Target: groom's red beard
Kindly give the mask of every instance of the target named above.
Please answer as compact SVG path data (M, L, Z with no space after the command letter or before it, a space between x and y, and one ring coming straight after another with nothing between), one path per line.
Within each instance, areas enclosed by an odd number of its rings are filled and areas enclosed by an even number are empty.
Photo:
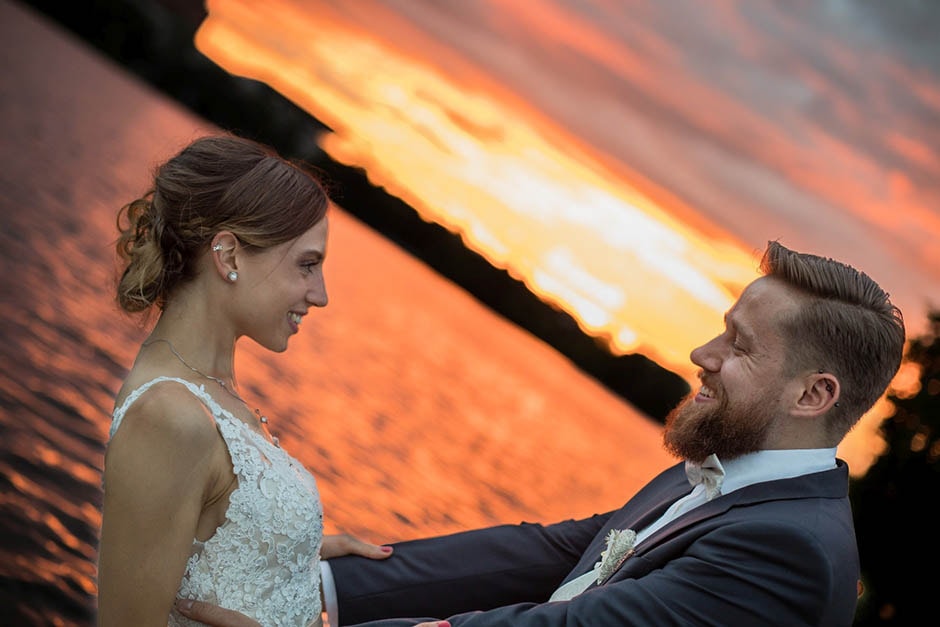
M690 393L666 418L663 439L666 450L683 459L700 462L713 452L721 461L727 461L762 449L774 418L767 403L758 401L731 406L722 389L714 392L720 395L717 402L701 404L693 402L696 392Z

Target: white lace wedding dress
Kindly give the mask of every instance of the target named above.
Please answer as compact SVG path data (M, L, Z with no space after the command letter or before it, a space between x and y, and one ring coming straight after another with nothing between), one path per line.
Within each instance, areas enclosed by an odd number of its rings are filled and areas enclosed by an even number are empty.
M200 386L179 378L159 377L135 389L114 412L110 433L112 438L129 407L152 385L166 381L174 381L184 386L204 403L211 412L229 451L239 485L231 494L225 521L207 541L195 540L178 592L179 597L206 601L247 614L265 626L319 626L321 611L319 558L323 535L322 507L314 478L302 465L224 409ZM174 612L168 617L171 626L199 625Z

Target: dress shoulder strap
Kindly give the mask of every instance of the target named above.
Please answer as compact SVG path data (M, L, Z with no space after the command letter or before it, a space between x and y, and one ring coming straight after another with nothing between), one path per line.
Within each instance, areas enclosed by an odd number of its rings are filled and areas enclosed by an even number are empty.
M120 425L127 411L133 403L155 384L167 381L171 381L181 384L209 408L215 418L221 417L223 411L221 407L205 389L203 385L197 385L185 379L167 376L160 376L146 382L133 390L113 412L109 434L109 438L113 436Z

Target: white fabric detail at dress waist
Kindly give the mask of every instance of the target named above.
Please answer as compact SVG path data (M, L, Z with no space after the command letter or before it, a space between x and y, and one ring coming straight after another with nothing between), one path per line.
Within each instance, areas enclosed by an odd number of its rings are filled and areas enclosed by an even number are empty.
M340 626L338 608L338 601L336 587L331 568L327 560L321 560L320 564L321 578L321 591L324 602L323 604L325 623L324 627L336 627Z

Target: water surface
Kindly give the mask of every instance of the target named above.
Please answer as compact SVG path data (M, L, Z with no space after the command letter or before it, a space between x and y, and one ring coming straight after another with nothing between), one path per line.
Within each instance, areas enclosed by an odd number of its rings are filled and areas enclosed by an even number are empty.
M309 317L285 354L273 356L246 341L237 365L244 393L265 410L284 445L318 476L329 531L348 531L376 541L403 539L490 523L555 520L613 509L670 460L659 446L659 426L582 374L547 346L497 316L338 208L332 216L330 250L326 268L331 305ZM96 532L100 524L100 478L112 399L146 329L140 320L119 313L113 301L115 217L117 209L145 189L151 167L212 126L176 106L19 5L0 1L0 45L8 69L0 86L0 335L0 604L10 625L82 625L94 622Z

